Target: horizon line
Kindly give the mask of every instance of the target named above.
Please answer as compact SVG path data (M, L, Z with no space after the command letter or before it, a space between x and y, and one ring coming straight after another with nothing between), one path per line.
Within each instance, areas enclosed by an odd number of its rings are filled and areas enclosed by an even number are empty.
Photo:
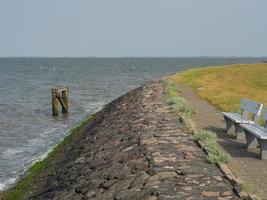
M266 56L0 56L0 58L267 58L267 54Z

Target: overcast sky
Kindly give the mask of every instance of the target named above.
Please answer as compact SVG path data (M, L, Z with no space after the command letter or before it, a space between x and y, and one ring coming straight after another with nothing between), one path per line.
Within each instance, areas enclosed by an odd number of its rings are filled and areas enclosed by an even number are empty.
M104 56L232 56L267 56L267 0L262 0L0 0L0 56Z

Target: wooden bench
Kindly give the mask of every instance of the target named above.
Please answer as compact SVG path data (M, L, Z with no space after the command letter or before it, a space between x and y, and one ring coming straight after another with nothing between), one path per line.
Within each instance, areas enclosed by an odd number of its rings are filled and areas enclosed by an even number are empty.
M247 99L242 99L241 102L241 114L237 113L225 112L222 113L226 122L226 133L234 124L236 136L237 141L238 139L239 141L242 137L241 132L242 134L243 130L239 125L240 124L255 124L255 121L258 120L262 110L263 104L262 104L258 102Z
M240 124L240 127L244 130L246 137L247 148L256 148L258 145L258 143L260 147L261 159L267 159L267 129L266 125L267 119L267 110L265 107L263 114L263 119L265 123L265 125L264 127L257 124Z

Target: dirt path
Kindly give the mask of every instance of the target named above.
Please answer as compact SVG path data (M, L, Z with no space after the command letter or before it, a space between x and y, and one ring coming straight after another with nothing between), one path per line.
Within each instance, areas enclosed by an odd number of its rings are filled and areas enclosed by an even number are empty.
M205 154L191 139L185 128L171 113L168 106L164 102L162 82L154 82L127 94L106 106L84 130L74 142L67 147L59 158L51 162L47 170L42 173L38 181L24 199L68 199L125 200L129 199L152 200L162 200L185 199L189 200L214 199L224 200L231 199L240 199L232 192L232 187L217 167L207 163Z
M234 132L233 128L227 135L225 132L225 122L221 113L213 106L206 101L202 100L190 87L185 85L181 85L181 95L186 98L188 102L196 111L196 119L195 119L200 127L214 131L218 134L220 141L221 145L231 154L232 159L228 166L234 174L242 180L251 184L253 189L257 195L263 199L267 199L267 160L260 160L260 154L259 149L247 150L245 147L245 140L237 142L234 138Z

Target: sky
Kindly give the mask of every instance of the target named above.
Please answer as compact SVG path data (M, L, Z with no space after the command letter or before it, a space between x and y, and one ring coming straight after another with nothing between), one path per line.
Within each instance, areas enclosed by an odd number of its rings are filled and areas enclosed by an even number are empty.
M0 0L0 57L29 57L33 56L52 57L70 56L75 57L93 56L100 57L154 57L158 56L171 57L214 56L267 56L267 0L261 0L144 0Z

